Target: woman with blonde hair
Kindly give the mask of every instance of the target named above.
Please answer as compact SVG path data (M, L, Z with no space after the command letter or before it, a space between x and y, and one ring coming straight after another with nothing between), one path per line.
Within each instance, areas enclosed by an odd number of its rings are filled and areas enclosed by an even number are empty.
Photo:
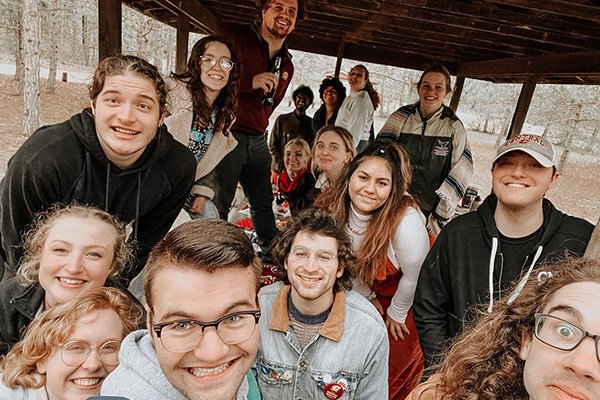
M107 280L113 280L112 284L116 284L116 277L123 270L129 259L131 252L126 242L126 226L110 214L96 208L72 204L67 206L58 205L38 215L33 226L24 237L25 254L16 276L0 284L0 302L3 306L0 310L0 354L6 354L11 346L19 340L21 331L44 310L65 302L106 285Z
M313 201L315 192L314 188L315 180L313 175L309 170L311 161L310 148L307 142L300 138L296 138L289 141L284 147L283 161L284 165L284 169L278 177L278 191L276 201L279 205L287 200L289 205L291 215L294 216L304 209L310 207Z
M337 126L325 126L316 133L312 150L312 164L311 166L313 174L318 175L315 185L317 191L323 190L334 183L341 174L345 166L355 157L356 151L352 141L352 135L344 128Z
M22 340L15 345L9 353L0 360L0 398L15 400L83 400L99 394L102 383L107 375L115 369L119 361L118 354L121 342L126 335L138 327L142 311L124 294L115 288L99 288L64 304L58 305L46 311L30 324Z
M377 140L371 144L348 165L334 185L316 200L316 207L329 209L336 214L338 219L345 222L347 232L351 238L357 260L355 274L358 278L353 288L370 300L384 317L388 331L390 351L389 362L389 399L403 399L418 383L423 370L424 362L411 309L421 265L429 249L429 241L424 218L414 200L407 192L411 180L410 165L406 152L397 144Z

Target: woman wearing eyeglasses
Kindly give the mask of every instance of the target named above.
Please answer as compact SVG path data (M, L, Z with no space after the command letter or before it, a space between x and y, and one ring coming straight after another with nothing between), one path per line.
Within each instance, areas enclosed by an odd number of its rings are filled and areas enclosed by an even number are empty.
M24 336L0 362L0 399L21 400L84 400L99 394L101 386L106 376L114 370L119 362L118 356L121 340L137 327L142 311L124 294L115 288L100 288L85 295L47 310L29 326Z
M225 155L237 146L237 141L229 132L234 121L237 102L238 84L240 74L236 56L230 41L218 36L207 36L198 41L193 47L185 70L182 74L172 73L175 84L171 90L170 101L174 113L164 121L169 130L178 141L189 147L197 160L196 179L184 207L192 218L218 218L219 214L212 200L215 193L215 168Z

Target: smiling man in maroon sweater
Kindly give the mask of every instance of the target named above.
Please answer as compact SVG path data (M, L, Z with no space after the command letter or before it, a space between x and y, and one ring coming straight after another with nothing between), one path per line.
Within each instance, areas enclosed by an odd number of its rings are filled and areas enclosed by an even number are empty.
M288 49L284 42L288 35L294 30L297 21L304 17L304 0L257 0L257 22L251 25L238 25L226 27L221 33L232 42L242 66L242 75L239 88L239 97L233 134L238 143L237 147L225 157L217 167L218 186L215 195L215 202L222 218L226 219L236 188L237 182L240 182L250 203L252 220L263 255L267 255L270 243L277 233L272 207L273 198L270 180L270 171L271 157L267 144L266 131L272 112L282 100L293 75L294 69Z

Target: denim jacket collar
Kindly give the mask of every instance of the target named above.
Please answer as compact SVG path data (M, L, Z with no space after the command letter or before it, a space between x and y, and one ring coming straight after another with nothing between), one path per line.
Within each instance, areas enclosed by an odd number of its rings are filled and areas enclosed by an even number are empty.
M342 339L345 315L345 290L334 293L334 301L329 316L319 331L320 335L334 341L338 342ZM289 326L289 314L287 304L287 299L292 286L285 284L279 291L273 305L269 326L269 330L275 330L287 333Z

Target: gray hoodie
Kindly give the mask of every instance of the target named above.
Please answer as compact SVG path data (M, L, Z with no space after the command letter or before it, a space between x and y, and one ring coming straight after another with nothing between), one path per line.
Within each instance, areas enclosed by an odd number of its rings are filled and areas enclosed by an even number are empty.
M168 380L162 371L157 358L152 339L146 329L131 332L124 340L121 346L119 357L120 364L105 380L102 386L101 395L122 396L132 400L186 400L185 396L178 391ZM248 399L249 384L247 379L254 379L248 377L242 383L235 400L244 400Z

